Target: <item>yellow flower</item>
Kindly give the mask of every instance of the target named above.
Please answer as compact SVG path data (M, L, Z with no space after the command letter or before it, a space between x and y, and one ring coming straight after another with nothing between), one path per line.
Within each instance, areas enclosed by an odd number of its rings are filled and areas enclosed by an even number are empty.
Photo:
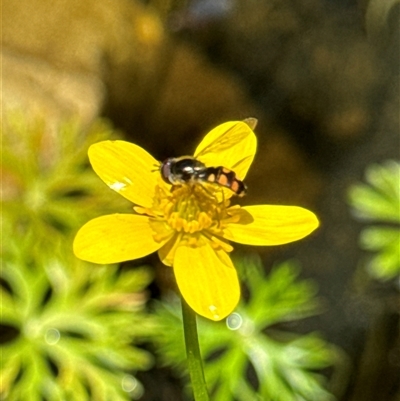
M314 213L300 207L263 205L255 206L230 206L230 198L233 192L216 184L201 183L172 186L162 180L159 168L160 163L139 146L123 141L104 141L92 145L89 150L89 158L94 170L108 186L135 204L133 214L115 214L98 217L85 224L78 232L74 241L74 254L81 259L100 264L114 263L143 257L157 251L162 262L168 266L172 266L180 292L192 309L201 315L213 320L221 320L233 311L239 300L240 289L236 271L229 256L232 248L229 241L252 245L278 245L298 240L310 234L319 225ZM245 122L235 121L221 124L206 135L194 153L194 157L207 166L223 166L234 171L239 178L244 179L255 155L257 143L255 135L250 127Z

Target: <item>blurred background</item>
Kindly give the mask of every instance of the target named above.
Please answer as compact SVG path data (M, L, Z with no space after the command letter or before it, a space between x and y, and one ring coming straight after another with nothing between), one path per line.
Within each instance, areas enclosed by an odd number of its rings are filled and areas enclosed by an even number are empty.
M322 225L311 237L294 244L260 250L235 247L239 265L246 265L247 252L258 251L257 262L247 262L273 281L274 266L290 259L302 268L295 273L299 280L311 280L318 288L319 306L309 313L296 315L296 303L291 304L294 320L285 317L278 328L300 336L317 331L332 354L322 362L307 365L310 372L318 371L327 392L310 391L307 396L286 378L276 389L291 388L288 394L263 389L270 376L262 377L256 365L244 366L244 375L251 392L235 390L215 390L215 400L330 400L331 394L340 401L400 401L399 273L400 269L399 138L399 24L400 2L396 0L130 0L20 0L3 2L2 54L3 220L3 269L1 285L4 296L1 344L4 350L2 400L133 399L161 401L185 399L184 380L174 369L180 359L164 350L170 339L161 339L155 334L168 318L160 311L174 286L172 274L154 257L110 269L105 273L81 273L94 267L76 267L69 245L78 227L93 216L130 209L91 174L85 152L90 143L109 138L123 138L142 146L158 160L192 153L203 135L221 122L257 117L258 155L246 180L249 190L244 203L299 205L315 211ZM86 355L89 366L95 360L105 369L115 365L125 374L111 379L95 370L71 380L85 348L79 348L80 341L96 344L95 332L105 323L97 318L104 313L102 302L88 311L94 323L84 328L87 315L64 330L76 347L73 359L66 343L64 353L48 351L63 335L59 326L47 316L71 309L79 311L89 288L124 300L115 310L118 326L132 324L131 314L140 310L140 328L115 339L110 335L100 355ZM25 323L34 316L42 322L43 343L33 342ZM281 296L264 300L272 310L284 294L285 284L253 289L250 279L247 291L271 291L281 285ZM28 368L42 356L45 361L38 369L48 373L35 376ZM102 363L121 341L124 345L112 363ZM111 384L102 393L95 392L96 377ZM34 343L36 352L29 361L22 356ZM219 359L218 346L210 352L209 361ZM128 364L120 359L134 348ZM21 389L36 389L39 399ZM65 376L67 358L71 361L69 375ZM223 335L205 327L210 336ZM80 388L67 395L65 388ZM113 387L123 388L121 393L113 393Z

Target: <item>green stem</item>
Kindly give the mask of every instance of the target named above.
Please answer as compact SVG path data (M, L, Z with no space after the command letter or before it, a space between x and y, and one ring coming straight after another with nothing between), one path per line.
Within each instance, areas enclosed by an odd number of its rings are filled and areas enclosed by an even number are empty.
M181 296L183 323L188 365L195 401L209 401L209 397L204 376L203 368L198 339L196 319L196 314Z

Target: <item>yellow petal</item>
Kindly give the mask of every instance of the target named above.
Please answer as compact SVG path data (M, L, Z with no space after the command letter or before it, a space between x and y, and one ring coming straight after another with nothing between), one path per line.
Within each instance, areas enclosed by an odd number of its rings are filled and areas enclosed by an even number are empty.
M151 228L148 217L129 214L114 214L99 217L89 221L78 232L74 240L73 249L76 256L81 259L95 263L103 264L114 263L140 258L152 253L164 245L165 241L161 242L154 241Z
M319 223L315 214L308 210L300 207L292 206L283 206L261 205L244 207L233 211L232 214L237 215L240 219L238 223L228 223L224 232L224 238L233 241L244 244L265 246L272 245L278 245L287 243L301 239L308 235L318 227Z
M225 167L234 171L240 179L244 179L256 153L257 142L256 137L249 125L244 122L238 121L223 123L210 131L203 139L193 155L208 166L216 167L221 166Z
M161 261L161 262L167 266L172 266L175 256L176 249L178 248L180 239L181 239L181 235L179 233L178 235L174 235L163 247L158 250L158 254Z
M89 149L88 153L90 161L94 170L105 183L111 188L129 200L138 205L151 208L153 200L156 185L157 185L159 174L158 170L159 162L143 149L137 145L127 142L126 141L103 141L92 145Z
M179 246L175 254L174 267L174 271L178 286L182 295L191 308L200 315L213 320L221 320L231 313L238 303L240 296L240 289L236 271L229 257L222 251L223 255L218 255L208 242L200 246L196 247L192 247L185 245Z

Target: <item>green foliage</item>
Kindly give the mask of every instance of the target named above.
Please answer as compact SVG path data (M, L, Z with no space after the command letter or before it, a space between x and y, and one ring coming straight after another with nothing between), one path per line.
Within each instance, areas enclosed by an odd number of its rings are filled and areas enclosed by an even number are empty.
M152 362L151 355L131 345L139 339L147 337L152 330L152 321L142 312L146 299L143 290L151 278L147 269L129 270L118 270L116 266L94 267L76 260L54 256L45 256L40 260L29 260L19 247L15 247L14 252L5 256L1 277L4 284L1 289L2 305L2 325L15 330L13 338L2 344L1 358L2 394L9 400L61 400L65 399L84 400L125 400L129 398L122 388L122 383L127 380L129 371L148 368Z
M53 239L56 243L72 230L76 230L88 220L102 213L115 212L119 210L127 210L129 203L103 185L88 164L87 151L91 144L101 140L110 139L115 135L109 126L100 120L84 130L77 121L65 122L56 128L51 128L41 119L28 120L20 113L8 113L2 124L2 176L3 182L2 205L5 216L11 219L16 230L22 234L31 226L34 226L37 241L51 248Z
M353 209L355 217L371 224L361 232L360 241L361 248L367 251L376 253L367 263L367 268L372 277L381 280L386 280L394 278L400 274L400 163L393 161L387 161L379 165L373 165L368 168L366 172L366 178L367 184L361 184L355 185L350 189L349 194L350 203Z
M216 401L251 401L255 400L276 401L300 400L315 401L333 400L333 396L324 388L324 377L315 371L331 365L333 358L332 348L316 334L297 335L278 328L283 322L292 322L315 314L319 311L315 287L311 282L297 280L298 270L293 263L287 262L275 267L267 279L260 271L260 263L255 261L244 262L247 273L246 282L249 293L249 300L245 303L241 303L235 312L228 317L225 322L216 323L203 319L199 321L200 343L203 357L206 361L205 366L206 380L212 394L211 398ZM160 304L159 312L161 323L158 340L164 362L176 366L179 370L184 371L185 359L183 337L179 305L166 307Z
M149 338L154 331L154 319L145 312L146 294L144 290L152 278L148 268L125 269L114 266L97 266L77 260L72 253L72 236L79 226L95 215L124 208L124 201L113 200L105 186L103 196L103 186L87 164L87 149L90 143L110 138L111 131L104 122L99 122L83 132L77 123L66 123L55 133L41 121L27 122L22 115L15 114L3 123L2 267L0 277L1 316L0 399L13 401L106 400L121 401L139 397L143 392L142 386L134 376L136 371L147 369L153 364L153 356L138 347L138 343Z

